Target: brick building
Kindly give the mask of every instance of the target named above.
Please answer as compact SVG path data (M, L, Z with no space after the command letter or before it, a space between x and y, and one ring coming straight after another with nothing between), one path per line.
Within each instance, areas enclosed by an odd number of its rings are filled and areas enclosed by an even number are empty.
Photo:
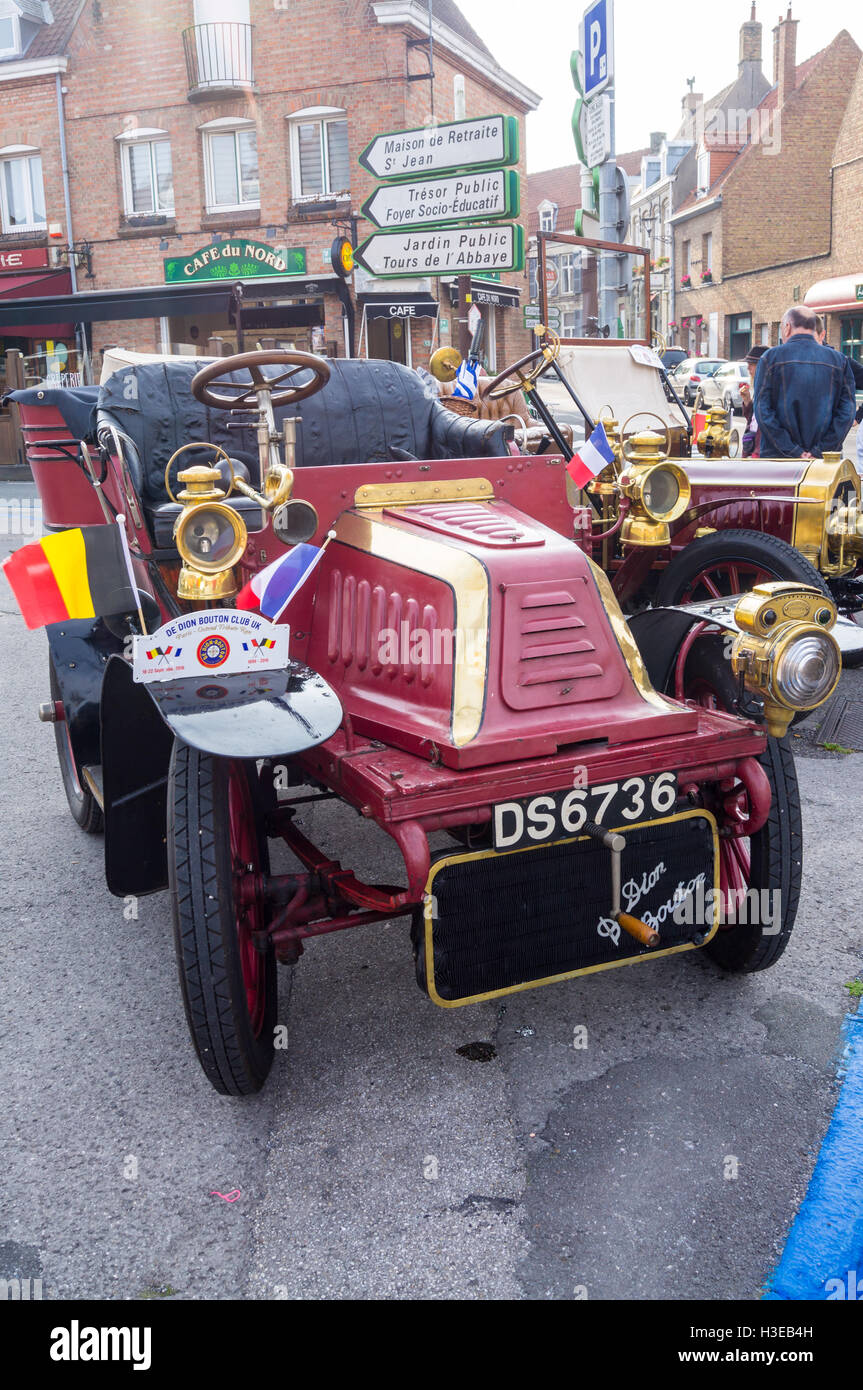
M434 0L430 56L427 0L161 0L149 6L128 0L0 0L0 184L4 189L0 257L25 252L35 269L28 289L21 274L7 295L0 275L0 341L56 366L89 347L98 369L100 351L113 343L144 351L202 352L215 337L224 353L237 349L229 287L242 281L246 346L257 341L346 355L353 316L356 351L421 365L439 341L458 340L455 286L439 279L378 280L357 269L346 292L330 264L331 245L338 234L363 237L373 230L358 214L376 182L356 160L377 133L497 113L517 117L520 135L519 179L525 178L524 116L540 99L501 67L452 0ZM515 271L479 288L491 367L521 355L531 345L517 309L525 273ZM10 321L12 299L63 289L77 292L47 328ZM45 282L32 288L37 260Z
M793 302L803 301L816 280L863 271L860 204L863 199L863 163L860 156L863 103L860 49L844 29L821 51L798 65L796 50L796 24L790 8L773 30L773 86L748 117L747 129L706 130L694 153L699 171L695 187L673 215L677 315L681 344L693 353L741 358L752 343L776 344L782 312ZM830 321L830 339L839 347L842 329L838 313Z

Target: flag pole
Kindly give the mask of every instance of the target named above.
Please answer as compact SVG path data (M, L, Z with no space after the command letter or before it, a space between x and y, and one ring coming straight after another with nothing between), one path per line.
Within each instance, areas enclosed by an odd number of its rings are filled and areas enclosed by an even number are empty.
M137 612L141 628L141 635L149 635L142 611L136 577L134 572L131 555L125 530L125 515L121 513L116 516L116 521L119 528L122 549L132 589L135 595Z

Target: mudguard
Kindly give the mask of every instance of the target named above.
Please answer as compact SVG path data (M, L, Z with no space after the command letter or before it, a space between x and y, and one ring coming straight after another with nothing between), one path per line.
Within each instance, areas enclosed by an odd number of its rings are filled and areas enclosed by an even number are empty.
M291 661L286 668L223 675L201 675L148 683L143 686L167 726L181 741L205 753L232 758L257 758L294 755L324 741L336 731L343 717L339 699L322 677L303 664Z
M109 658L123 651L123 640L110 631L101 618L69 621L49 625L46 629L50 653L54 666L65 713L65 719L79 776L84 766L101 764L102 760L100 749L100 702L103 679Z
M103 675L101 702L102 767L105 832L105 873L108 890L117 896L144 895L163 890L168 886L166 834L168 770L174 739L144 687L133 682L130 664L119 656L112 656Z
M292 662L283 670L136 683L129 662L114 656L105 669L101 705L106 880L109 890L117 896L144 895L165 889L168 884L166 833L169 765L175 737L195 748L216 756L253 759L276 756L289 757L329 738L341 724L342 712L338 698L322 678L305 666Z

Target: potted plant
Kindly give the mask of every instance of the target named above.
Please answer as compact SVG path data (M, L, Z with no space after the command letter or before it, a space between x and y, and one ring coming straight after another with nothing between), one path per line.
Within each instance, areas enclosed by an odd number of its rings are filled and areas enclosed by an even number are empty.
M713 279L712 271L710 267L707 267L702 273L702 283L712 283Z
M687 288L691 287L691 276L688 274L686 274L681 277L681 288Z

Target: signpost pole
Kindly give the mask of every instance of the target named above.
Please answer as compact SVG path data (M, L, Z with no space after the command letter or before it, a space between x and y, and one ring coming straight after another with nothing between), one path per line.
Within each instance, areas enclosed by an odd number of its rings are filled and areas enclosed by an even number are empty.
M472 299L471 294L471 278L468 274L458 276L459 326L458 342L459 350L463 358L467 359L470 351L472 336L469 325L469 316Z

